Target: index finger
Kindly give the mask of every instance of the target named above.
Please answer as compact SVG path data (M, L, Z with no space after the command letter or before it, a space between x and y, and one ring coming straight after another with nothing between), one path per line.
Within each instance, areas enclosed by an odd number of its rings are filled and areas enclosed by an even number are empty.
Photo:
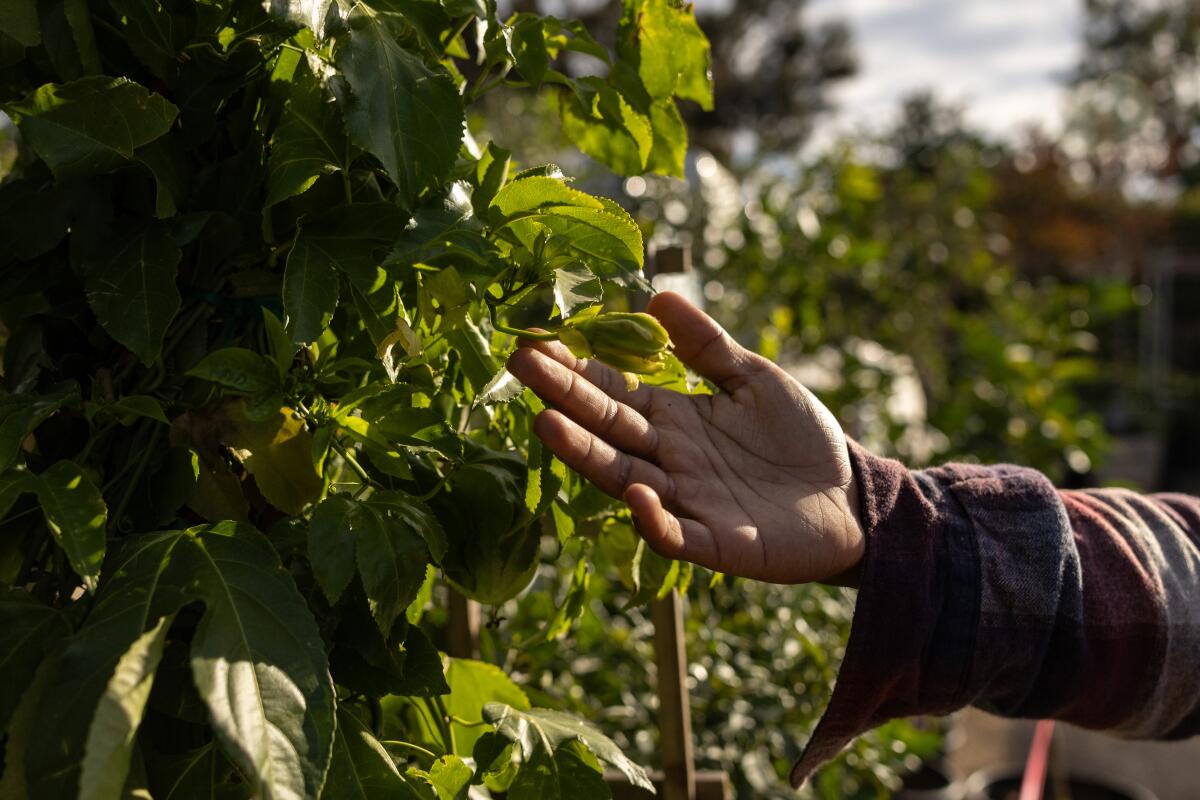
M653 388L642 383L633 392L627 388L625 380L621 373L596 359L582 359L575 357L565 345L557 341L539 341L521 340L520 346L535 349L551 358L584 378L619 403L624 404L643 414L647 412L652 401Z

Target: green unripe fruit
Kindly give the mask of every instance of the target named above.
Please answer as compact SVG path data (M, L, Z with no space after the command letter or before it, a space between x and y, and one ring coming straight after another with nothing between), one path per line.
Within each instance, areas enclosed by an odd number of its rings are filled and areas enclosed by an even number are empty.
M577 357L598 359L624 372L638 374L652 374L665 368L663 355L670 343L669 334L653 315L637 312L608 312L568 322L558 333L560 339Z

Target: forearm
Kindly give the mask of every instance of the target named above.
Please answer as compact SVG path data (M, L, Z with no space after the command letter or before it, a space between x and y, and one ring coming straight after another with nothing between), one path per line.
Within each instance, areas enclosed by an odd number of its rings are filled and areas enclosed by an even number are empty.
M862 499L861 514L867 542L851 639L831 704L792 776L797 783L855 735L893 717L945 713L971 703L1008 716L1052 717L1147 737L1187 736L1200 717L1200 502L1193 498L1149 498L1122 491L1058 492L1040 473L1022 468L957 465L911 473L896 462L873 457L852 444L851 453Z

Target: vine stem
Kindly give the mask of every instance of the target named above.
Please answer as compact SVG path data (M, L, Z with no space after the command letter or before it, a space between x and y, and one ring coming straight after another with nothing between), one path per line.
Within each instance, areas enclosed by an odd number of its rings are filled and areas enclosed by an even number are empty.
M470 721L454 715L448 715L449 721L466 727L480 727L490 724L482 720L478 721Z
M438 756L432 752L418 745L408 742L396 740L381 740L381 745L398 747L410 750L433 761L437 760Z
M553 332L538 332L527 329L510 327L493 319L493 327L500 332L523 338L541 341L554 341L558 339L558 334Z
M161 431L156 425L143 450L142 456L129 482L126 490L116 509L115 513L110 519L110 523L117 528L132 497L133 492L137 486L140 479L147 466Z
M343 443L335 438L330 441L333 447L351 467L364 484L377 485L369 475Z
M447 754L455 754L456 748L455 738L448 720L449 716L445 706L440 697L435 696L434 698L423 698L423 702L427 704L430 713L442 739Z

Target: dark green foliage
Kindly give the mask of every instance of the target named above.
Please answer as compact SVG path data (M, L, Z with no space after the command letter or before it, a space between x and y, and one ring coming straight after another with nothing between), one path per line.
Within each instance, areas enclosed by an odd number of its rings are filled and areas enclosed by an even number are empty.
M606 796L599 760L642 775L607 739L569 717L529 709L523 693L495 666L464 661L447 673L437 646L447 584L486 603L504 603L527 587L543 555L543 532L557 524L565 541L567 509L584 490L529 437L530 418L541 406L499 368L512 340L492 327L508 315L558 306L565 315L600 303L606 287L641 285L642 233L619 205L572 188L555 167L519 170L500 143L477 144L464 122L473 103L500 84L604 102L574 107L570 131L586 152L597 131L620 131L638 147L604 161L625 172L680 172L686 143L674 98L708 103L707 46L689 11L660 0L631 0L615 58L577 23L525 14L501 22L493 4L422 0L165 0L96 2L0 1L0 106L19 132L19 158L0 184L0 541L0 724L7 733L0 795L21 797L461 797L472 782L531 784L548 768L569 796ZM529 747L477 771L464 762L485 730L483 705L494 700L557 726L554 753ZM589 569L580 561L576 591L549 615L548 638L563 636L578 613ZM608 77L570 78L558 62L566 50L588 53L613 67ZM496 718L500 734L512 737L512 720Z

